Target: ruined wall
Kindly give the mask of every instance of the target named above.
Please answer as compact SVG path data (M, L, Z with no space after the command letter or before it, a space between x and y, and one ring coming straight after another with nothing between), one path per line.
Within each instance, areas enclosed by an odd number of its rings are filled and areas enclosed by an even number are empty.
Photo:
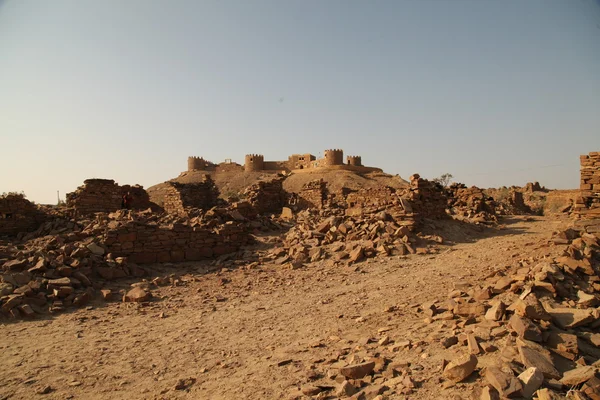
M129 185L119 186L114 180L102 179L87 179L82 186L78 187L76 191L66 195L66 203L68 207L73 209L76 215L80 216L92 214L98 212L112 212L121 208L122 196L129 192L132 197L131 209L145 209L157 206L150 201L148 194L142 186L138 185Z
M576 199L573 211L578 218L588 219L589 218L600 218L600 152L590 152L589 155L580 155L580 175L581 173L580 188L581 196Z
M264 156L259 154L250 154L245 156L245 162L244 167L246 172L256 172L260 171L264 169Z
M87 215L98 212L112 212L120 209L122 197L120 187L116 184L114 180L102 179L87 179L82 186L78 187L76 191L71 193L67 193L66 198L67 207L74 209L76 215Z
M246 199L256 210L260 214L269 212L278 213L287 203L287 192L284 191L283 186L283 180L286 178L279 176L271 180L259 182L248 187L244 193Z
M207 173L204 177L203 182L186 184L175 182L166 182L168 186L164 191L164 196L163 207L165 212L173 214L186 215L186 208L192 208L209 209L216 206L219 192L212 178Z
M42 213L38 211L37 207L23 196L18 194L10 194L5 196L0 196L0 235L16 235L22 232L28 232L37 229L39 225L43 222L44 217Z
M448 200L444 193L443 188L433 182L420 178L419 174L415 174L410 177L410 187L407 194L412 204L413 210L417 215L416 219L429 218L435 219L446 216L446 207Z
M343 165L343 150L339 149L329 149L324 151L324 159L320 162L320 166L324 166Z
M321 179L317 180L314 180L307 183L303 186L301 190L298 194L298 199L297 204L298 208L302 209L309 208L315 208L319 209L323 207L326 203L328 196L327 186L325 182Z
M216 228L196 227L180 224L168 225L142 224L133 222L106 232L103 238L103 243L115 257L128 257L129 261L139 264L161 262L171 262L194 261L211 258L236 251L242 246L251 242L251 237L245 231L242 225L234 222L228 222Z

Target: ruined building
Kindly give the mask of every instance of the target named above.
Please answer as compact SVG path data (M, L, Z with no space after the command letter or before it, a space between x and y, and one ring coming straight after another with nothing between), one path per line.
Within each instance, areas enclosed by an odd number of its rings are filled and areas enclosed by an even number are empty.
M121 208L121 203L123 195L129 193L133 199L132 204L132 209L146 209L155 206L150 201L147 192L139 185L130 186L130 185L119 186L114 180L104 179L87 179L82 186L78 187L77 190L71 193L67 193L66 198L67 207L71 208L76 215L80 216L92 214L98 212L112 212Z
M580 155L580 175L581 173L580 187L581 195L576 199L573 211L577 217L584 219L600 218L600 152L590 152L589 155Z
M0 197L0 236L9 235L15 235L21 232L28 232L36 229L43 220L43 213L39 212L36 206L20 194L11 193Z
M217 204L219 192L212 178L207 173L202 182L188 184L173 182L167 182L168 186L164 198L163 207L166 212L174 214L184 215L187 208L192 208L209 209Z

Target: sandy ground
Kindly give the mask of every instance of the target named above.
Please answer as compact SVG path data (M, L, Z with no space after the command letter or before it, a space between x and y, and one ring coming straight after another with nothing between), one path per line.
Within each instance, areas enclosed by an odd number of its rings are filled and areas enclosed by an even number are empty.
M0 399L283 399L303 398L300 388L306 384L338 387L338 383L327 377L330 368L371 355L380 354L399 362L408 361L417 388L411 395L387 392L389 399L469 398L474 385L463 384L445 389L439 380L442 359L452 359L457 349L443 349L438 337L451 328L448 321L426 322L417 305L436 299L443 299L457 286L475 285L492 271L530 257L558 254L561 248L546 244L553 230L565 225L568 221L542 217L505 219L499 228L464 228L457 224L436 222L431 228L447 239L438 254L375 259L352 266L331 267L322 261L294 271L275 265L210 272L203 263L175 268L163 265L162 274L177 273L177 286L151 287L155 300L145 305L99 301L88 308L42 320L11 322L0 325ZM375 341L387 334L393 342L412 341L412 349L395 349L391 346L381 346ZM196 381L177 391L177 381L193 377ZM48 394L37 394L49 386ZM123 287L134 281L118 283Z

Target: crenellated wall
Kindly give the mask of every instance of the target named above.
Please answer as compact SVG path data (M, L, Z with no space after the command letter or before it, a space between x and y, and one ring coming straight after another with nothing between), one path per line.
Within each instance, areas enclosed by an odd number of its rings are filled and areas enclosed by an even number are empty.
M322 161L322 166L328 166L343 165L343 150L341 149L329 149L324 151L324 157Z
M249 154L245 156L245 162L244 167L246 172L257 172L263 170L264 170L264 156L259 154Z

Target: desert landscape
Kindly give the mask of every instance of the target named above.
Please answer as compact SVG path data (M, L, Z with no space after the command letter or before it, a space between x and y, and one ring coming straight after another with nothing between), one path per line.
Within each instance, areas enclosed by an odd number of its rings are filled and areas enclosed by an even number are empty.
M433 399L600 399L600 151L580 157L580 187L576 190L550 190L533 181L521 187L479 188L450 182L449 176L430 181L415 174L405 179L362 164L361 156L344 157L342 149L326 150L322 160L308 154L290 156L289 160L268 162L260 155L246 155L244 166L227 160L219 165L193 156L181 176L146 189L138 185L120 185L109 179L90 179L67 196L65 205L36 205L17 192L0 197L1 335L0 399Z

